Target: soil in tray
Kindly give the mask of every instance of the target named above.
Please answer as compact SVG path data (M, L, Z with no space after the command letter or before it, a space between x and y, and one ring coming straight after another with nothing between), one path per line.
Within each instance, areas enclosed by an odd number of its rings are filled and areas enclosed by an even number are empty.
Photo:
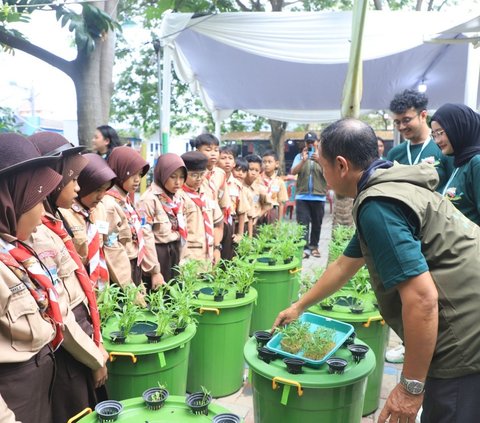
M301 349L302 345L298 342L289 342L289 340L283 339L280 342L283 351L293 354L297 354Z
M327 342L320 346L316 346L310 350L309 348L306 348L304 352L303 357L313 360L318 361L316 360L321 360L336 346L335 342Z

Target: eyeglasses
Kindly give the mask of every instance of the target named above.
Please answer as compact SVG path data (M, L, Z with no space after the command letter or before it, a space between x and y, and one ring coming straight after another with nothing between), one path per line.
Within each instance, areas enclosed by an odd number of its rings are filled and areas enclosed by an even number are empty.
M206 172L207 171L202 171L204 172L188 172L188 176L189 176L193 179L202 179L204 176Z
M414 119L420 115L420 113L416 113L416 115L412 117L406 117L400 120L394 120L393 123L396 127L399 127L401 125L407 125Z
M435 139L440 138L445 132L445 130L441 129L434 131L431 132L431 136Z

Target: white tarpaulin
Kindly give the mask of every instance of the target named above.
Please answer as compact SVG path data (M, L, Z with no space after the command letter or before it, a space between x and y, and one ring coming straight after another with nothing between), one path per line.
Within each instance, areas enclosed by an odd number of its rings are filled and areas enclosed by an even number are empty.
M270 13L228 13L195 17L190 14L169 14L164 17L160 31L166 58L171 57L177 74L182 81L189 83L193 92L198 95L217 121L226 118L232 110L239 109L270 118L286 121L308 122L332 120L340 116L341 98L349 59L352 12L274 12ZM468 44L445 44L423 43L441 32L467 22L471 17L435 12L395 12L369 11L366 16L362 54L364 62L362 110L386 110L394 94L406 88L415 88L422 82L426 84L431 108L436 108L446 102L464 102L465 95L468 55ZM478 92L478 70L474 92Z

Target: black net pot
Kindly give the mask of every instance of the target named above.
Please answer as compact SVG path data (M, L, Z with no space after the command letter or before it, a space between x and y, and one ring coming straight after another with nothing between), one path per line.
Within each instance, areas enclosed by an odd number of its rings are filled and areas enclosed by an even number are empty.
M271 361L277 358L277 354L274 352L265 347L261 347L257 349L259 358L268 364Z
M349 349L352 355L355 362L358 363L363 359L364 359L367 352L368 352L369 348L367 345L357 344L350 344L352 345L348 345L348 350Z
M114 331L109 334L111 342L115 344L125 344L126 340L126 336L120 331Z
M199 415L201 414L208 415L208 407L212 399L211 395L208 395L206 399L203 392L197 392L191 394L187 396L186 401L187 404L190 408L193 414Z
M241 418L237 415L230 413L222 413L217 415L213 418L212 423L239 423L241 422Z
M337 357L332 357L328 359L327 358L326 362L329 367L329 373L332 374L343 374L345 369L347 365L347 361L345 359Z
M162 408L165 402L169 395L169 392L165 389L157 387L153 387L155 388L150 388L143 392L142 396L148 409L153 410L158 410Z
M152 332L146 332L145 335L147 337L148 343L157 343L161 341L162 335L156 335L158 334L154 331L150 331Z
M272 337L271 333L267 331L260 330L255 332L254 331L254 336L257 342L258 347L263 347L270 341Z
M95 410L98 416L99 421L103 423L112 422L116 421L124 406L120 402L113 400L108 400L100 402L96 405Z
M302 366L304 366L306 362L304 360L296 358L287 358L283 359L283 361L286 365L287 367L287 371L292 374L298 374L302 373Z

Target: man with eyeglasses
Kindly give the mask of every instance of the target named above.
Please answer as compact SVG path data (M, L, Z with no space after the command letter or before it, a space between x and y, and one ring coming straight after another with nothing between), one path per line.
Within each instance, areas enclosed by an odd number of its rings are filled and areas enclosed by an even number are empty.
M406 89L403 92L396 94L390 104L390 109L393 114L393 121L394 125L406 141L391 149L387 156L387 160L396 162L407 165L416 165L420 163L429 163L434 164L439 175L440 181L437 191L440 191L453 170L451 161L444 156L439 148L431 137L431 131L427 122L427 115L428 97L424 94L412 89ZM403 344L386 351L386 361L393 363L403 363L405 350Z

